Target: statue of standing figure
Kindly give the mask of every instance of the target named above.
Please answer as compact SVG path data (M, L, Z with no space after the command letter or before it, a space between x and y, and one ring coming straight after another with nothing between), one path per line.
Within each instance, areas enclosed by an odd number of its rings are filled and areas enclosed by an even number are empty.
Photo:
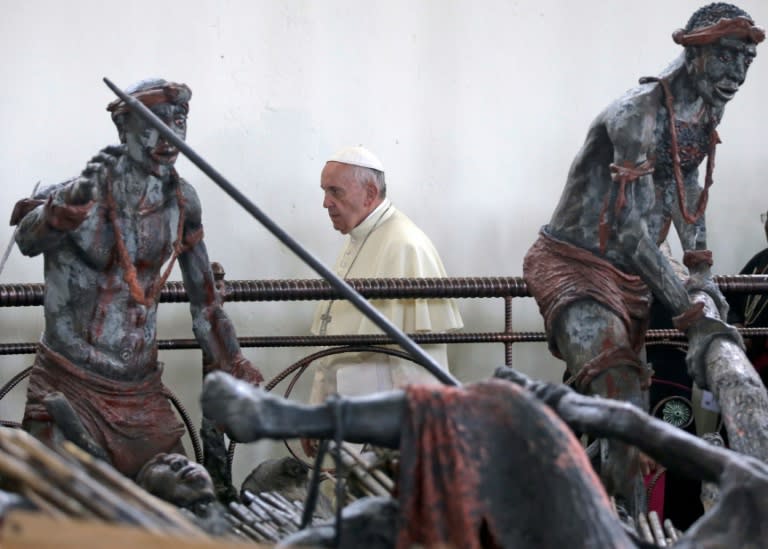
M81 175L16 204L11 223L17 225L16 241L22 253L31 257L43 253L45 273L44 328L31 374L23 426L43 441L53 441L61 437L43 403L45 396L58 391L69 401L92 438L105 450L115 468L129 476L135 475L147 460L159 453L182 452L183 425L172 411L161 380L162 366L158 361L157 312L160 293L174 265L178 262L190 303L193 331L203 351L204 371L223 370L253 384L263 381L260 372L242 355L232 323L223 310L204 243L200 201L194 189L178 175L174 167L179 151L119 99L108 105L122 144L105 148L90 161ZM186 85L155 78L141 82L125 91L148 107L181 138L185 137L191 91Z
M707 249L704 211L713 177L715 147L719 142L717 131L724 109L745 81L747 71L765 34L745 11L727 3L713 3L694 12L686 26L673 34L673 40L685 49L658 78L646 78L600 113L589 129L586 141L571 166L562 196L551 218L524 259L524 277L543 314L551 352L564 360L573 385L583 391L644 406L644 394L650 380L650 370L640 356L652 298L659 299L674 317L675 326L689 338L688 367L697 384L706 389L704 355L710 342L718 336L742 342L737 331L719 320L705 316L703 305L688 297L695 291L704 291L715 301L721 318L726 318L727 304L711 277L712 255ZM634 449L616 443L607 450L601 475L610 493L630 499L638 475ZM673 223L679 236L690 276L686 284L680 280L659 248ZM699 183L699 167L707 157L703 189Z

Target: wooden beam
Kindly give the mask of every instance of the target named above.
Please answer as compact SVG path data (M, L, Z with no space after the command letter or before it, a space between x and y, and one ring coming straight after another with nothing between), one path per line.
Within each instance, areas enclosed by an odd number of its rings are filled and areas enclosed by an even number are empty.
M2 549L99 549L106 547L113 549L134 549L138 547L145 549L255 549L273 547L273 545L240 542L221 539L192 539L164 534L152 533L144 529L89 520L53 518L40 513L24 511L12 511L5 519L1 531Z

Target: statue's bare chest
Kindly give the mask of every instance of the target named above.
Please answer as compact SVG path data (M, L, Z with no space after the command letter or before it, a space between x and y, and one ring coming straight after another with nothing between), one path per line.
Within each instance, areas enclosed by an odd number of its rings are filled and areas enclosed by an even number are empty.
M120 244L117 239L122 240L130 260L139 268L151 269L160 267L170 256L172 252L172 246L175 235L175 222L178 218L178 211L175 204L168 208L160 206L147 210L138 210L127 215L117 215L114 221L112 233L116 250L119 252Z
M98 211L80 229L73 237L73 241L93 269L105 270L112 266L119 267L121 263L127 261L134 265L138 273L145 273L151 276L153 272L157 272L172 254L173 244L178 236L179 228L179 210L176 198L172 197L160 197L156 200L143 200L131 205L120 207L106 200L98 205Z
M672 130L669 126L668 119L665 112L657 124L658 131L657 146L655 152L655 176L665 179L672 179L674 175L674 160L676 151L682 175L697 169L710 152L714 129L712 124L708 122L691 122L676 120L674 124L675 137L673 146Z

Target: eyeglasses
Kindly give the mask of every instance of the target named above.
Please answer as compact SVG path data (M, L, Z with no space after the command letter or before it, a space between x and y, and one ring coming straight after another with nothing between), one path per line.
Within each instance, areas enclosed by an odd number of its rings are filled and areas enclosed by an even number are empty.
M762 223L765 224L768 219L768 212L763 212L765 213L761 213L760 218Z

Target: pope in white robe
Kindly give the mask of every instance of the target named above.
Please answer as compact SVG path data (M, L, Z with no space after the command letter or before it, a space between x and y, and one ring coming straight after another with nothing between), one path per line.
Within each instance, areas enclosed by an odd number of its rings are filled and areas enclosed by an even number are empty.
M344 279L363 278L427 278L447 276L441 260L430 239L405 215L396 209L386 197L382 165L374 155L362 147L351 147L338 152L327 164L321 179L321 186L325 192L324 205L328 210L335 228L350 237L334 266L335 273ZM402 387L409 384L439 383L418 363L379 353L366 352L337 354L318 360L310 400L312 404L322 403L332 393L355 396ZM451 299L383 299L370 302L386 317L406 333L431 332L445 332L460 329L463 325L456 303ZM345 299L319 302L314 317L311 333L319 335L381 334L381 330ZM422 347L444 368L448 367L447 344L429 344ZM367 175L368 171L381 179L370 181Z

